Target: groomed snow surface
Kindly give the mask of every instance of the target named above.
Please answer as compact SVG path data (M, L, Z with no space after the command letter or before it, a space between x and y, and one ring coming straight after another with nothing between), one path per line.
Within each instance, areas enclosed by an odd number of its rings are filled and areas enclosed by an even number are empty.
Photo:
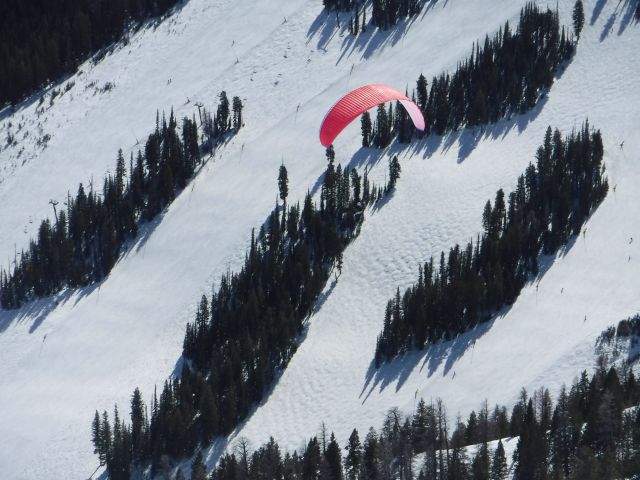
M640 137L635 133L640 122L637 50L640 32L625 1L587 0L585 26L576 55L534 112L491 126L382 152L360 148L359 125L351 125L334 144L340 163L369 168L374 181L383 183L390 155L398 154L403 170L395 194L382 208L368 213L360 235L345 253L342 275L328 284L300 348L268 396L230 440L245 436L255 448L273 435L284 449L299 448L325 422L343 445L352 428L380 427L385 410L395 405L410 413L417 398L444 398L450 414L466 414L482 402L513 404L521 387L557 389L594 362L593 341L604 328L638 312L640 267L640 166ZM252 227L260 225L275 203L277 167L284 161L290 173L290 203L318 185L326 161L316 133L326 110L346 91L371 81L412 88L420 72L428 78L451 69L470 52L472 43L508 20L514 25L525 0L429 1L417 19L388 32L369 31L356 39L337 29L335 16L323 13L320 1L189 0L161 25L142 30L95 66L88 64L59 87L76 82L64 95L24 104L14 113L0 112L0 138L5 139L10 127L18 145L0 147L0 260L6 266L35 233L40 219L52 215L51 198L63 202L79 183L100 185L106 170L114 168L117 148L133 152L153 127L156 110L173 108L178 116L197 114L196 101L212 107L220 89L244 98L246 128L216 155L159 219L131 245L106 280L90 288L62 293L54 300L40 300L16 312L0 312L0 479L88 478L98 464L90 442L90 422L95 410L112 409L115 402L127 413L132 390L139 385L146 398L173 373L180 355L185 324L191 320L198 299L224 271L240 267ZM416 280L418 264L458 242L466 242L480 230L482 205L500 188L511 190L541 142L548 124L569 133L586 119L602 130L610 185L615 187L586 225L585 232L557 257L545 259L545 274L523 290L516 303L494 320L449 343L410 355L374 371L371 362L387 299ZM561 0L560 19L569 26L573 0ZM227 443L220 440L207 454L211 466ZM114 85L110 92L98 92L108 81Z

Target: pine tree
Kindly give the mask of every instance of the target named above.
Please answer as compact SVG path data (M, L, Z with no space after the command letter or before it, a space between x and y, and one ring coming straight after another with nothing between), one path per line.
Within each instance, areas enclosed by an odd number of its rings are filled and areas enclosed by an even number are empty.
M217 128L220 134L224 134L228 130L229 126L229 113L230 115L229 101L226 92L222 91L219 96L219 103L217 109L216 118L216 122Z
M417 100L418 106L422 109L423 113L426 110L428 98L428 84L426 79L423 74L420 74L417 83L417 90L416 88L417 96Z
M136 388L132 396L131 403L131 429L133 453L134 461L138 462L142 460L144 453L145 438L146 432L145 411L144 404L140 390Z
M100 462L100 466L104 465L104 459L105 461L103 442L102 430L102 426L99 413L96 409L94 418L92 424L92 440L94 447L94 454L98 455Z
M371 118L369 112L364 112L361 118L362 142L362 147L369 147L371 143L372 125Z
M303 457L302 480L320 480L320 472L322 460L321 451L317 437L313 437L308 443Z
M243 108L243 104L240 98L234 95L232 102L233 114L233 128L237 131L244 125L243 120L242 112Z
M108 419L108 415L106 411L103 411L102 417L101 428L101 433L102 457L99 457L102 465L106 464L111 456L112 450L112 440L111 427Z
M389 167L389 176L388 189L389 191L395 189L396 183L400 176L401 168L397 156L395 156L390 160Z
M483 442L477 452L472 462L471 469L473 480L490 480L490 462L487 443Z
M325 457L328 473L325 480L343 480L341 451L333 433L331 433L330 440L326 448Z
M572 16L573 20L574 31L577 39L579 40L581 32L583 28L585 20L584 12L584 8L582 0L576 0L574 7Z
M500 439L494 453L492 461L490 479L493 480L505 480L507 477L508 469L506 457L503 445Z
M288 195L288 176L286 167L282 164L279 169L278 181L279 195L284 204L286 204L286 200Z
M347 446L346 445L347 454L345 458L345 466L346 480L357 480L359 477L359 473L362 462L362 448L360 442L358 433L356 429L354 429L349 438Z

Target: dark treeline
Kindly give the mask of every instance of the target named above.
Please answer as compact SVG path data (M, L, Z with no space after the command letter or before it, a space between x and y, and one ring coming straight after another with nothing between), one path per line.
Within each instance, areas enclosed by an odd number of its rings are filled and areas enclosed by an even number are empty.
M7 102L15 103L34 90L72 71L91 54L121 38L129 26L137 26L147 19L164 14L181 0L58 0L54 2L45 0L3 0L0 4L0 63L3 67L0 71L0 108Z
M328 164L323 181L319 208L308 193L302 205L287 206L288 178L284 165L279 168L278 185L282 206L277 205L256 237L253 233L241 272L222 275L219 288L210 298L202 297L193 323L187 325L183 351L184 362L181 377L167 381L159 397L153 395L150 414L145 411L139 391L134 392L131 408L131 425L124 425L116 410L111 421L106 413L94 419L94 446L102 464L106 464L111 480L128 479L132 468L151 464L156 471L163 468L168 460L192 455L199 445L208 445L215 436L229 434L263 396L279 372L285 368L297 348L297 340L314 303L334 268L337 277L341 272L343 250L358 233L365 208L394 188L400 169L396 158L390 162L390 183L379 189L356 171L334 165L334 154L331 148L327 150Z
M66 287L75 288L88 285L105 277L113 267L124 243L136 236L140 220L150 221L170 203L193 175L196 167L201 161L201 150L196 119L183 118L180 130L172 111L169 119L157 117L155 131L148 137L143 151L138 151L135 157L132 153L127 166L122 150L118 152L115 173L105 176L101 194L90 185L88 192L81 183L75 197L68 196L65 209L55 210L56 217L54 225L49 219L42 221L36 239L32 239L28 250L16 257L13 271L3 270L0 275L0 304L6 309L17 308L32 298L51 295ZM213 117L205 110L203 114L203 150L208 151L228 133L237 131L242 125L242 104L239 98L235 97L231 108L225 92L221 92L217 110Z
M487 35L482 46L478 41L467 59L461 63L453 74L444 73L433 78L430 86L423 74L419 77L413 97L423 112L426 122L425 136L431 133L440 135L466 126L471 127L495 122L510 115L527 112L534 107L539 99L553 85L554 73L560 64L571 57L575 49L573 39L560 25L557 12L542 9L530 2L521 12L518 25L514 33L507 22L491 40ZM378 109L377 121L373 125L368 113L363 116L363 146L386 147L397 134L400 143L409 143L415 130L406 112L396 104L394 116L391 110Z
M562 387L554 404L548 389L542 388L530 396L523 388L519 400L509 413L506 407L497 405L490 409L486 401L464 421L459 417L450 423L444 403L440 400L430 403L420 400L413 414L408 416L395 409L389 410L379 431L370 428L366 434L353 430L344 448L340 448L335 436L322 425L319 435L312 437L301 452L283 452L273 438L252 452L246 440L241 438L233 453L226 453L209 475L200 452L191 463L191 478L196 480L505 480L512 477L521 480L596 480L634 477L640 469L640 387L631 369L625 367L618 370L606 367L606 360L602 358L596 371L590 378L584 371L569 389ZM513 470L509 471L509 460L500 439L519 436L513 459ZM167 467L167 478L183 479L186 473L179 470L174 478ZM476 444L475 453L464 447ZM495 447L487 443L499 439Z
M381 29L386 30L396 25L398 21L417 15L421 9L421 0L371 0L371 22L373 26ZM323 0L323 4L327 10L346 11L353 11L353 15L350 21L349 28L350 34L357 35L360 31L365 32L367 28L366 2L355 0Z
M607 194L608 184L604 174L602 138L600 132L591 130L586 122L581 130L564 138L559 131L547 130L543 144L536 153L536 164L529 164L524 174L519 177L515 190L507 196L501 188L497 193L493 205L487 200L482 217L484 230L475 242L471 241L463 248L457 245L449 251L448 256L442 251L438 263L434 263L433 257L420 268L417 283L401 294L399 289L386 308L383 331L378 338L375 361L377 365L407 350L423 348L426 343L450 339L488 319L503 306L512 304L529 278L539 273L538 258L540 254L553 254L573 236L579 233L583 224L594 208L598 206Z
M640 340L640 313L625 320L620 321L617 327L611 327L604 331L598 338L596 342L596 352L604 352L609 347L610 355L613 359L623 354L627 354L627 350L631 349L625 360L630 363L636 362L640 357L640 351L635 347ZM611 351L611 343L614 344Z

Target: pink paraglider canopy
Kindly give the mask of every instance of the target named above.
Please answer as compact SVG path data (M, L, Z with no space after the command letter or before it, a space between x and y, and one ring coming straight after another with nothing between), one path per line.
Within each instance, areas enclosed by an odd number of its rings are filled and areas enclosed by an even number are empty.
M393 100L398 100L406 110L418 130L425 130L424 118L418 106L408 97L388 86L380 84L372 84L364 86L352 91L339 100L326 115L320 130L320 140L322 145L326 147L331 146L336 137L355 119L366 111L380 104Z

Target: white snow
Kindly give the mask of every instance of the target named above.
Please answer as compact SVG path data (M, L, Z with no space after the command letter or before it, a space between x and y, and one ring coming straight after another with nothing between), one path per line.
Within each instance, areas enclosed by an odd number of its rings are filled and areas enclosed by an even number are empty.
M297 448L325 422L343 444L352 428L378 427L389 406L411 412L416 398L443 397L451 415L478 407L485 398L491 403L513 403L522 385L531 390L544 384L554 391L593 363L593 342L604 328L637 312L640 268L639 176L640 138L635 132L640 119L637 51L640 29L630 18L625 2L585 1L587 19L577 55L553 86L547 100L531 113L480 131L470 131L383 152L359 150L359 125L350 126L336 142L338 161L356 166L370 165L375 182L384 180L389 155L398 154L403 169L396 193L381 209L369 212L360 235L345 253L342 276L326 288L326 300L310 319L307 337L270 394L233 437L246 436L255 447L273 435L283 448ZM173 372L179 358L185 323L191 320L198 299L224 271L241 265L252 227L260 225L275 202L277 168L283 159L290 173L290 200L299 199L319 181L326 160L316 134L325 112L347 89L374 81L412 87L421 71L429 79L468 55L472 42L497 29L506 19L515 24L524 0L449 0L430 3L412 24L384 33L370 31L355 43L334 29L335 17L323 14L320 0L256 1L244 0L191 0L159 27L144 30L95 66L84 65L73 86L38 117L36 101L11 115L0 113L0 258L5 266L35 233L40 219L51 214L50 198L61 202L93 177L96 187L114 164L118 147L129 153L152 130L156 110L174 108L178 116L196 114L196 101L212 107L220 89L244 98L246 128L218 154L167 210L125 254L105 281L91 288L60 294L55 301L41 300L16 312L0 312L0 479L86 478L98 467L90 442L90 423L95 409L112 409L114 402L127 412L130 393L139 385L146 398ZM405 288L416 279L418 264L479 232L482 205L499 188L510 189L533 156L548 124L568 132L587 118L603 131L610 185L617 185L587 224L586 234L550 263L537 288L530 284L505 314L452 342L410 355L375 372L370 367L385 304L397 287ZM22 123L16 146L3 146L10 121L14 134ZM569 25L572 0L560 1L561 20ZM93 93L109 81L116 86L107 93ZM35 141L48 133L51 137L45 149Z

